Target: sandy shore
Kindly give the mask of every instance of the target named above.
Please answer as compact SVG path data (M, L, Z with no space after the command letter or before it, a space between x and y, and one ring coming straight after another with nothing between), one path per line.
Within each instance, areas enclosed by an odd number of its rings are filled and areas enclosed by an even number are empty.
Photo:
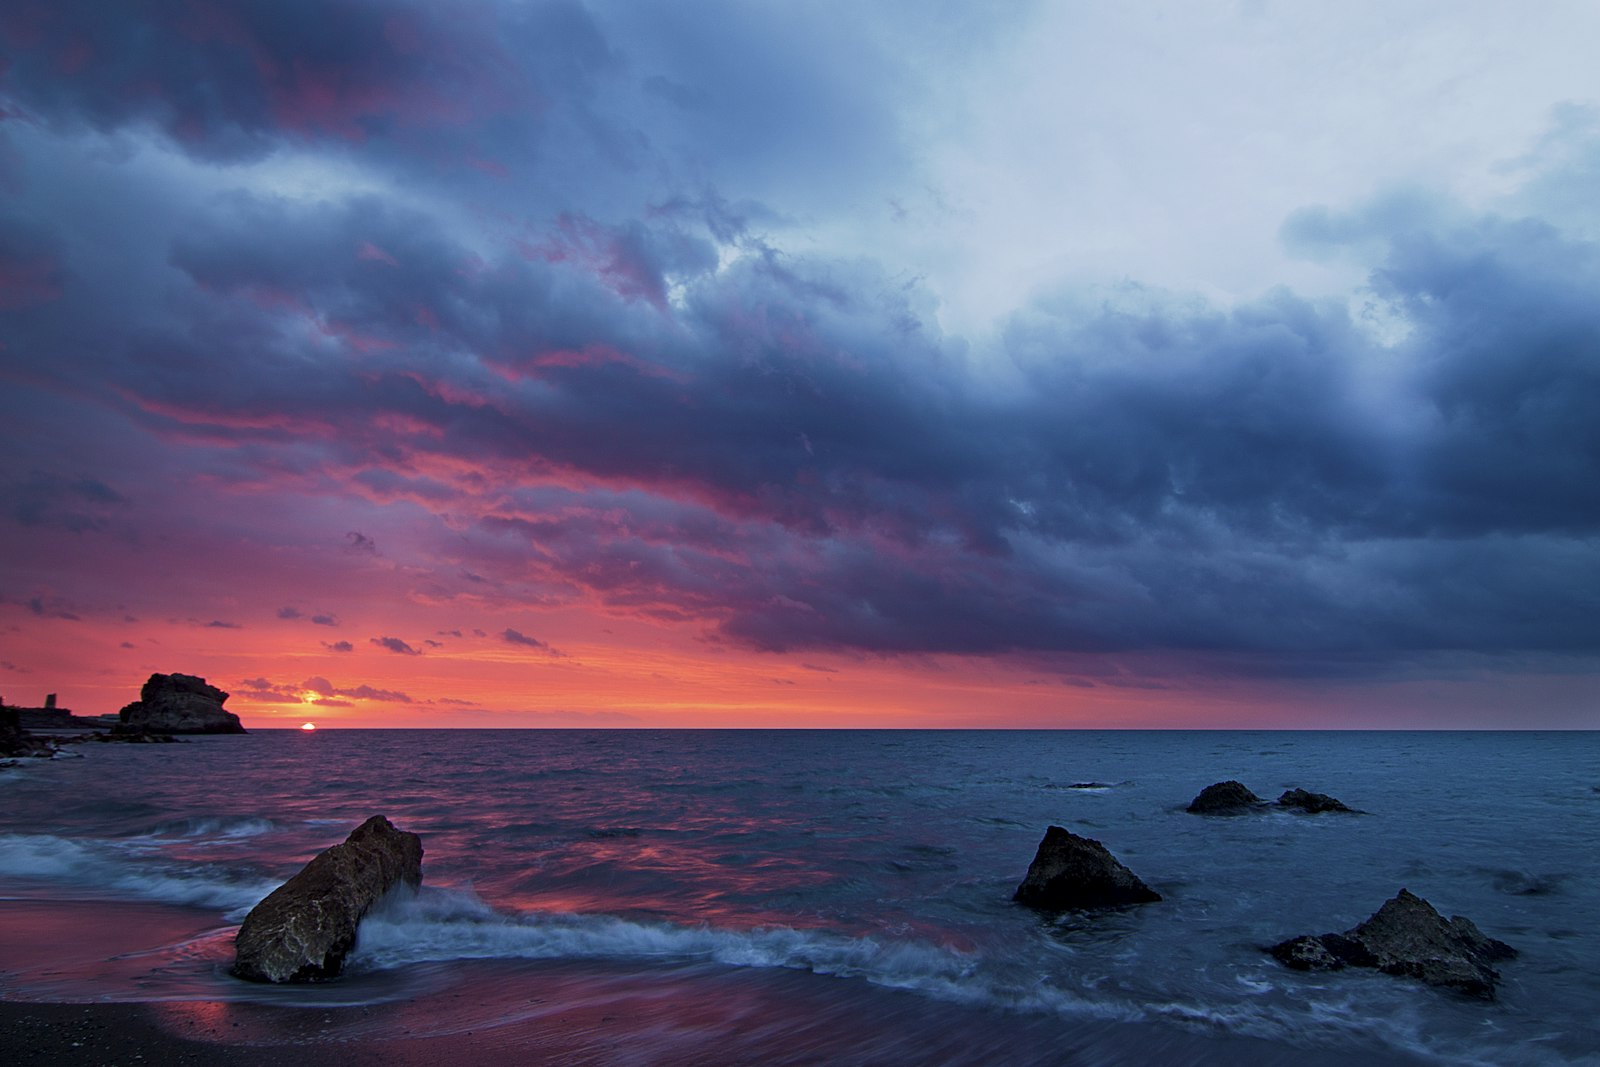
M51 1004L0 1001L0 1063L57 1067L132 1067L145 1064L226 1065L241 1067L373 1067L413 1067L449 1063L538 1063L593 1064L629 1061L619 1037L606 1038L600 1020L575 1019L496 1027L484 1031L378 1039L341 1039L340 1031L358 1031L372 1008L307 1009L254 1008L247 1019L237 1018L239 1005L214 1002ZM693 1058L669 1056L651 1063L690 1063Z

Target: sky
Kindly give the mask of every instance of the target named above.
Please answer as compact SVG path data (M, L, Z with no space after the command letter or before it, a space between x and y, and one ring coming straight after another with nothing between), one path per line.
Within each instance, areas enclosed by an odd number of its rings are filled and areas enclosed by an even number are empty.
M117 711L152 671L199 674L225 689L247 726L1600 728L1600 83L1592 58L1600 5L1574 2L997 2L544 2L540 0L10 0L0 11L0 696L27 706L51 692L82 715Z

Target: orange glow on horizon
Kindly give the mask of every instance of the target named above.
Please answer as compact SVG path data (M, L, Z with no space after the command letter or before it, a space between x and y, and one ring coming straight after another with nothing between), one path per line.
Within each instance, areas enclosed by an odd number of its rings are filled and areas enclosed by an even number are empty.
M411 602L394 611L340 614L332 626L271 617L278 610L242 606L225 614L245 625L213 628L203 620L149 620L132 633L123 622L38 618L22 606L0 604L0 626L8 626L8 656L27 665L26 678L9 678L4 695L17 704L58 691L61 705L85 716L112 712L134 699L150 673L198 674L232 694L226 705L248 728L631 728L1045 728L1118 729L1431 728L1461 725L1463 699L1484 689L1427 678L1373 685L1300 686L1193 673L1174 660L1132 654L1045 663L1020 656L885 656L837 651L756 652L720 642L713 630L569 607L539 610L499 603ZM1573 706L1575 681L1554 675L1540 684L1549 707ZM415 651L395 652L377 639L390 634ZM524 635L545 643L538 648L515 639ZM308 724L303 715L314 707L319 719ZM1488 709L1481 726L1495 723Z

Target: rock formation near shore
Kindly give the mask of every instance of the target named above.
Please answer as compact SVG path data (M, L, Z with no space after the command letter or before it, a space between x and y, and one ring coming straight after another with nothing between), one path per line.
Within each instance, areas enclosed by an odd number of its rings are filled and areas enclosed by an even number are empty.
M1327 812L1353 812L1353 810L1338 800L1326 794L1310 792L1301 788L1285 791L1276 802L1276 806L1296 809L1311 814Z
M1387 974L1400 975L1486 999L1493 998L1499 975L1490 963L1516 956L1515 948L1484 935L1469 919L1458 916L1446 921L1428 902L1403 889L1365 922L1343 934L1305 935L1279 943L1269 950L1274 957L1291 968L1301 970L1339 970L1347 966L1370 967Z
M259 903L246 917L235 939L236 959L231 973L247 980L279 983L321 980L338 976L349 951L355 946L358 923L374 903L399 882L414 887L420 885L423 848L418 835L396 829L385 817L376 814L353 831L345 842L319 853L298 873Z
M176 673L171 675L152 674L141 689L140 700L127 705L119 711L120 729L167 734L233 734L246 732L237 716L223 709L228 693L206 683L204 678Z
M50 757L55 750L48 741L35 737L21 726L18 708L0 706L0 757Z
M1255 809L1264 802L1240 782L1233 779L1209 785L1197 795L1186 809L1190 813L1212 815L1232 815Z
M1161 901L1161 897L1111 854L1099 841L1074 835L1060 826L1049 826L1024 879L1014 894L1015 901L1041 909L1058 910L1106 907Z

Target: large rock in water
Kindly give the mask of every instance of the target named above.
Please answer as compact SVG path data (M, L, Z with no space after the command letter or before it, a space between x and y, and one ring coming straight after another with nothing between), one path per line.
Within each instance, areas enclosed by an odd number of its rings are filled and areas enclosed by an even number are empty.
M313 981L337 976L356 940L357 926L370 907L398 882L417 887L421 881L422 845L417 834L398 830L384 816L373 816L351 833L347 840L318 854L302 870L259 903L246 917L237 935L234 975L249 980L271 982Z
M1300 787L1284 792L1276 802L1276 806L1295 809L1311 814L1330 812L1341 812L1352 813L1353 810L1335 798L1325 794L1310 792Z
M1490 963L1517 955L1513 947L1482 934L1472 922L1460 916L1446 920L1426 901L1403 889L1365 922L1343 934L1305 935L1280 943L1269 950L1274 957L1291 968L1303 970L1336 970L1351 966L1375 968L1384 973L1412 977L1429 984L1488 999L1493 997L1499 976Z
M1201 791L1186 809L1188 813L1232 815L1255 809L1264 802L1240 782L1232 780L1212 784Z
M142 687L140 700L127 705L119 711L120 729L169 734L245 733L239 718L221 707L230 694L206 683L204 678L176 673L171 675L153 674Z
M1161 901L1161 897L1111 854L1099 841L1074 835L1060 826L1049 826L1024 879L1015 892L1013 900L1038 908L1058 910L1105 907Z

